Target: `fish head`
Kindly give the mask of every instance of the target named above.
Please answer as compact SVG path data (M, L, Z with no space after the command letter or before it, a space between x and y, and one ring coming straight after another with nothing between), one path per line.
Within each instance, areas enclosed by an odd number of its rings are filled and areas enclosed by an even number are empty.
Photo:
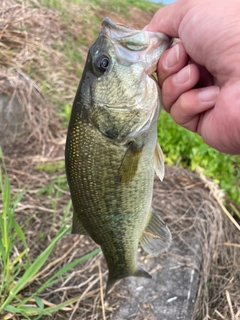
M107 17L103 19L102 25L102 29L97 40L92 49L98 51L94 48L105 44L101 42L101 37L107 38L109 42L113 45L114 50L110 52L110 56L118 63L124 66L130 66L137 63L139 69L148 75L152 75L156 70L157 63L161 55L172 43L172 39L165 34L158 32L151 32L144 30L135 30L121 24L115 23Z
M151 32L144 30L135 30L125 26L115 23L108 18L104 18L99 36L90 48L83 76L83 80L81 86L82 104L88 112L89 119L103 134L112 139L123 140L135 138L148 129L158 118L160 107L159 89L152 75L156 70L157 63L161 55L172 43L172 39L163 33Z

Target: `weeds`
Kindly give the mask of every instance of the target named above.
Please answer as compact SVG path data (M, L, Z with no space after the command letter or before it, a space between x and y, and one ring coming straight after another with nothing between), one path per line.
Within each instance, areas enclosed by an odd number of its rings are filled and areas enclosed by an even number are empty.
M211 148L202 141L201 137L194 133L190 132L176 124L164 110L161 114L158 126L158 138L161 146L166 157L165 158L166 163L170 165L179 165L194 171L200 166L204 170L204 174L213 179L219 186L222 189L226 192L226 195L236 202L240 204L240 188L239 184L240 174L239 170L240 162L240 156L232 156L225 154L223 154Z
M98 253L101 249L97 249L71 262L66 264L56 272L33 292L29 288L32 283L36 280L41 273L40 270L46 263L51 253L60 239L70 230L69 223L72 217L69 214L71 203L69 202L64 214L61 225L56 235L48 246L38 255L32 263L30 260L28 243L25 236L26 232L15 219L15 210L24 195L24 191L17 193L12 200L11 193L11 188L2 153L0 151L0 158L2 165L0 168L0 192L2 196L2 213L0 216L0 263L1 267L0 280L0 315L4 314L2 319L7 319L7 314L14 314L24 316L26 320L33 316L37 316L33 319L39 319L43 316L52 314L75 302L80 298L78 296L74 298L54 306L47 306L45 301L38 296L48 287L59 281L59 277L71 270L78 264L89 259Z

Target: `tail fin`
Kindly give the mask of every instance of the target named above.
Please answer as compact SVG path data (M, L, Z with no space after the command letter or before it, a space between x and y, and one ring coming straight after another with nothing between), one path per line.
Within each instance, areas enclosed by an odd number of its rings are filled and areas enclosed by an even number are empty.
M121 279L126 277L131 276L142 277L150 279L153 277L143 269L139 267L138 268L133 274L129 274L125 275L117 276L115 274L111 274L111 272L109 272L106 289L105 294L105 298L106 298L108 293L110 290L114 285L117 282Z

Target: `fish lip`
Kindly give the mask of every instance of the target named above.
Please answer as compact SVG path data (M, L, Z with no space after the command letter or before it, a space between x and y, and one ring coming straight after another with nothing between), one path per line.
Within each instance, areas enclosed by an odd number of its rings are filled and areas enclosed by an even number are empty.
M128 26L122 24L116 23L109 18L107 17L105 17L102 22L102 27L101 34L110 39L111 39L111 42L119 41L121 39L126 38L130 36L133 36L139 33L141 31L139 30L135 30L131 28Z
M127 30L132 32L132 30L129 26L123 25L125 24L116 23L109 18L110 17L105 17L102 22L102 26L110 27L116 30L122 30L126 31L127 28Z
M157 34L159 40L160 38L163 43L165 43L165 48L167 49L171 47L173 43L174 39L166 34L161 32L157 32L142 30L135 30L131 28L128 26L118 23L116 23L109 18L110 17L105 17L102 22L102 32L101 32L105 37L113 39L114 38L118 41L125 38L128 38L128 36L132 37L137 34L142 33L152 34L151 33ZM112 34L115 32L119 33L120 31L121 35L117 34L117 35ZM146 39L149 39L149 36L146 36Z

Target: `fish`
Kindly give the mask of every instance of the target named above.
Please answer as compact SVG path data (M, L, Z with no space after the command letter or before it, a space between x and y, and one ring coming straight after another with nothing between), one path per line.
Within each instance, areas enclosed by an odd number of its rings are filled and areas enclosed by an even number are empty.
M65 166L73 207L72 233L90 236L101 248L108 267L108 278L106 288L106 295L118 280L131 276L151 278L149 273L137 265L137 260L139 244L148 254L157 255L167 250L171 244L171 232L167 226L151 205L153 192L154 171L162 181L164 174L164 163L163 154L157 140L157 123L161 107L160 98L160 89L153 75L156 70L157 63L162 53L171 46L173 39L162 33L137 30L114 22L107 17L102 20L102 26L98 37L90 47L83 72L72 107L68 129L65 150Z

